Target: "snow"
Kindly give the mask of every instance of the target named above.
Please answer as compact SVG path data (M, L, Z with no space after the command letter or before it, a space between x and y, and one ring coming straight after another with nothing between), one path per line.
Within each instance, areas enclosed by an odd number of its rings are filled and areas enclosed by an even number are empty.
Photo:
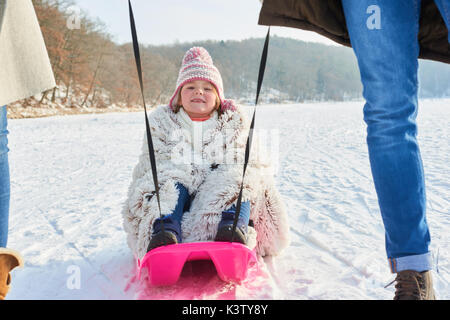
M133 278L135 269L133 256L127 246L122 224L121 210L139 153L145 125L143 113L120 113L65 116L36 119L9 120L9 137L12 190L10 221L9 247L20 251L25 259L25 268L13 270L13 285L7 299L236 299L393 299L394 287L383 288L395 277L389 271L384 249L384 232L369 167L362 110L363 102L354 102L258 106L256 126L270 132L268 140L272 142L275 158L278 162L277 185L288 209L292 244L279 256L260 261L260 270L250 270L249 278L240 285L222 283L206 263L190 266L176 286L162 288L151 288ZM419 141L425 166L428 202L428 221L431 229L433 258L438 264L432 271L438 299L450 299L450 237L449 201L450 177L450 100L421 100L419 115Z

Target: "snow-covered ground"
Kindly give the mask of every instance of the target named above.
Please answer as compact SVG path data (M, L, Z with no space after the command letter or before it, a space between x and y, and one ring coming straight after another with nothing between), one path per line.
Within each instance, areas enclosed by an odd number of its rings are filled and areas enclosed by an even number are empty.
M249 279L240 285L224 284L202 266L197 266L204 276L200 278L195 270L187 273L176 286L152 289L133 280L134 262L126 243L126 236L122 228L121 209L139 152L145 126L143 113L124 113L9 120L10 161L12 182L9 247L20 251L26 260L24 269L15 269L9 299L134 299L144 296L157 299L383 299L392 299L394 287L383 288L395 277L389 272L384 249L384 232L371 176L365 141L365 125L362 120L362 102L295 105L258 106L257 127L271 132L267 140L273 144L278 163L277 184L288 208L292 245L281 255L264 261L261 267L266 276L259 276L251 270ZM419 138L427 178L428 218L432 236L432 251L437 267L433 271L436 292L439 299L450 299L450 166L450 100L425 100L420 102L419 121Z

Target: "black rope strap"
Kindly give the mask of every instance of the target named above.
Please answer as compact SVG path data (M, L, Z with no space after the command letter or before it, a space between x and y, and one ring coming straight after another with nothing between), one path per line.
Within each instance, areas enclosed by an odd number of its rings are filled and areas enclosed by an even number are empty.
M237 202L236 211L234 219L233 226L231 241L232 243L234 240L235 234L239 216L241 207L243 188L244 180L249 158L252 143L254 127L255 123L256 107L258 103L260 93L264 77L267 59L269 43L270 35L270 27L269 27L265 41L260 64L257 86L257 90L254 110L248 138L246 146L244 167L243 172L243 176L239 194Z
M162 218L159 189L159 185L158 181L156 165L155 154L151 132L147 114L146 102L145 101L143 81L141 62L139 46L136 29L134 16L132 8L131 1L129 0L129 8L130 20L133 43L134 54L136 62L137 70L138 74L141 93L143 101L145 116L146 128L146 132L149 154L152 171L153 178L159 211L160 217ZM161 218L162 230L165 233L164 225L164 221ZM166 244L166 240L163 236L165 246Z

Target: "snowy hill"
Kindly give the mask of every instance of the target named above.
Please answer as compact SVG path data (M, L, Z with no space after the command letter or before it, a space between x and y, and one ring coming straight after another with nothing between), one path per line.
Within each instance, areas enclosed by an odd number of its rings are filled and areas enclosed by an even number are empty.
M257 112L256 126L271 132L268 140L273 142L273 154L278 162L277 185L288 209L292 242L291 246L280 256L265 260L262 266L268 277L254 277L240 285L224 284L215 277L198 280L187 280L176 286L151 290L132 280L134 263L122 226L121 208L126 196L132 170L137 161L145 126L143 113L119 113L96 115L59 116L50 118L9 120L9 138L12 187L9 246L21 252L26 260L25 269L15 269L9 299L133 299L141 297L144 291L147 297L158 299L218 299L222 298L253 299L392 299L394 287L384 288L394 277L389 271L384 250L384 232L371 176L365 141L365 125L362 120L362 102L334 103L260 106ZM428 220L431 230L434 260L439 263L433 272L436 294L439 299L450 299L450 218L450 169L450 100L421 100L419 116L419 138L427 178Z

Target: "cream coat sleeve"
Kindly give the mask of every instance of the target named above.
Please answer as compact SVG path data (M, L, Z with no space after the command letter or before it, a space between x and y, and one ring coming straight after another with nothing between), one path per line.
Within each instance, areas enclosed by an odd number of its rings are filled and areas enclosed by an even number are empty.
M24 99L55 87L55 81L47 51L36 14L31 0L0 0L0 106Z

